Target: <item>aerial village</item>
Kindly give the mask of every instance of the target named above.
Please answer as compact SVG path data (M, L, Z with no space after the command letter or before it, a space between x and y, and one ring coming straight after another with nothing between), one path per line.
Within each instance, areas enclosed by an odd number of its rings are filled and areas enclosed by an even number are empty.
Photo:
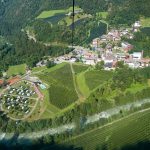
M104 61L104 70L114 70L117 66L117 62L120 61L132 68L139 68L146 67L150 65L150 59L143 57L143 51L139 52L135 52L131 53L130 51L135 47L126 41L122 41L122 37L129 39L134 39L134 33L139 31L141 25L139 21L138 21L133 24L132 28L128 29L110 29L107 34L96 38L91 42L90 48L86 48L79 46L74 46L74 50L68 54L63 55L58 57L52 58L56 65L65 62L71 63L80 62L87 65L95 66L99 62ZM3 90L0 93L0 111L6 112L12 119L17 118L20 120L20 118L24 118L30 116L37 104L39 100L43 100L44 96L41 91L42 90L46 89L48 85L47 85L41 81L36 77L31 77L31 70L27 70L25 75L13 77L5 81L0 79L0 86L5 85ZM42 60L35 65L38 67L46 66L48 60Z
M133 39L134 37L134 33L139 31L141 27L141 25L140 21L136 21L132 26L131 28L110 29L106 35L103 35L94 39L93 40L91 44L90 49L79 46L74 46L74 51L68 54L54 58L55 63L58 64L64 62L68 62L72 63L77 62L81 62L85 64L94 66L95 65L100 61L104 61L104 69L107 70L111 70L116 68L116 64L118 61L122 61L127 65L132 68L136 68L145 67L150 65L150 59L144 58L143 57L143 52L144 51L140 50L142 52L135 52L131 53L131 51L134 47L135 46L127 42L122 40L123 37L127 39ZM37 62L37 67L43 66L46 65L47 60L45 60L38 63Z
M0 80L0 86L2 85L3 87L1 92L0 90L0 111L6 112L4 113L7 114L8 117L16 121L24 119L31 115L36 107L38 103L38 101L42 101L44 99L44 95L42 94L41 90L46 88L46 86L36 77L30 77L27 73L26 76L21 77L20 75L11 78L7 80Z

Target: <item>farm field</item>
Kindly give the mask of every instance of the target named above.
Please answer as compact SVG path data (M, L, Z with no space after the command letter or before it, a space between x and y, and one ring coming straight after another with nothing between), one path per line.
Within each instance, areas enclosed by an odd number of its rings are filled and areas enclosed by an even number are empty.
M46 66L42 67L35 67L32 69L32 73L34 73L42 71L46 69Z
M23 64L22 65L10 66L7 72L7 74L9 77L13 75L24 74L25 74L26 70L26 66L27 65Z
M58 14L65 14L70 12L74 9L71 7L67 9L60 9L56 10L44 11L36 18L38 19L42 19L52 17ZM75 10L81 10L81 8L77 7L75 7Z
M150 17L148 18L141 18L141 21L142 27L150 27Z
M69 139L62 144L70 145L74 145L76 147L81 147L85 150L94 150L97 148L101 149L105 147L106 150L117 149L119 149L125 146L132 144L136 144L139 142L149 141L150 139L150 134L147 133L147 131L150 131L150 124L149 119L150 113L149 108L148 110L135 113L130 115L126 117L113 122L106 125L90 131L87 131L87 132Z
M48 69L41 73L37 75L39 78L49 85L48 91L49 95L50 103L61 109L66 107L77 100L78 100L78 98L77 94L75 90L73 79L73 75L72 74L70 65L64 63L50 69Z
M100 85L104 83L104 82L109 80L109 78L110 80L113 74L113 73L109 71L105 71L101 70L103 71L94 70L93 71L89 71L85 73L85 80L87 85L90 90L94 90L96 88Z
M36 108L30 117L29 119L28 117L28 121L31 121L41 119L51 118L57 114L60 110L60 109L51 104L49 100L49 93L47 89L45 90L40 90L44 95L44 99L41 101L39 101L37 106L36 107Z

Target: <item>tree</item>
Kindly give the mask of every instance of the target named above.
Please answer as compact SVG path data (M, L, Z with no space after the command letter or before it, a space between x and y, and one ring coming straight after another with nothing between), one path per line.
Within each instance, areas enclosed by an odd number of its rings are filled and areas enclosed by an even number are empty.
M118 61L116 65L116 67L120 68L124 68L124 62L122 61Z
M116 72L114 74L113 79L112 88L121 88L119 89L124 90L129 87L130 87L134 80L134 73L132 69L126 67L116 70Z
M0 78L4 77L3 76L3 74L0 70Z
M54 61L48 61L46 65L48 69L49 68L50 68L56 65Z
M102 48L105 49L107 45L105 42L101 44Z
M104 61L101 61L96 64L96 69L100 70L104 69Z

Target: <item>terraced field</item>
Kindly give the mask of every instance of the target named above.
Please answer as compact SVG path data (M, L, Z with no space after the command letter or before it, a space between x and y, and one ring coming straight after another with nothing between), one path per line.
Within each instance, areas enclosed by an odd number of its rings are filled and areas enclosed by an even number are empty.
M89 67L88 65L78 64L73 64L73 68L76 75L77 74L87 70Z
M85 150L92 150L105 148L106 150L119 149L125 146L129 145L136 144L139 142L149 141L150 139L150 132L149 134L150 128L150 111L148 108L146 111L142 111L137 113L131 114L131 115L121 119L108 124L104 126L87 132L72 138L72 139L69 140L64 142L64 144L71 145L75 145L75 147L81 147Z
M51 103L61 109L66 107L77 100L78 98L77 94L75 90L73 79L73 77L70 66L69 64L63 64L65 65L61 65L61 67L56 69L56 71L53 67L53 70L49 71L45 71L43 74L39 74L40 79L44 81L50 86L48 90L49 92L49 98Z
M89 98L90 93L103 83L111 78L113 73L111 72L106 71L90 70L89 66L78 63L73 64L71 65L67 63L61 63L63 64L56 65L56 66L49 69L46 69L46 68L42 71L35 74L36 75L45 83L49 86L48 87L46 94L47 100L51 104L60 109L63 109L67 107L78 100L85 100L88 96ZM48 109L49 112L49 108L45 108ZM46 111L46 115L47 117L47 113Z

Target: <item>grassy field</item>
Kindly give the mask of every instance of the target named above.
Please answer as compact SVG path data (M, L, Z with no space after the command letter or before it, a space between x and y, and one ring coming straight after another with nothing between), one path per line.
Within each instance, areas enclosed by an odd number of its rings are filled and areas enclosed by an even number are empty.
M101 16L103 18L101 19L106 19L108 15L108 12L100 12L96 13L97 16Z
M62 63L60 64L48 69L48 68L43 71L43 74L46 74L57 70L65 66L67 63Z
M10 66L7 72L8 77L9 76L21 74L25 74L26 70L26 66L27 65L23 64L22 65Z
M72 23L72 18L68 16L66 16L66 17L62 19L59 23L60 25L63 24L64 20L67 24L67 26L70 26ZM89 18L89 15L85 14L77 14L79 15L75 15L74 22L76 22L85 18Z
M71 7L67 9L60 9L56 10L44 11L36 18L41 19L52 17L58 14L65 14L70 12L74 9ZM81 10L81 8L77 7L75 7L75 10Z
M138 83L140 84L135 84L131 85L131 87L126 89L126 92L137 93L137 92L142 90L148 87L150 85L146 84L142 84Z
M89 71L85 73L85 79L86 83L90 90L92 90L96 88L100 85L104 83L106 81L107 81L112 77L113 73L109 71L104 71L92 70L94 71Z
M86 65L75 63L77 64L73 64L73 68L76 75L77 74L87 70L89 67L90 66Z
M59 64L61 65L56 65L58 66L46 70L37 76L41 77L39 78L48 84L50 86L48 90L49 92L49 98L51 103L57 107L62 109L66 107L77 100L78 98L77 94L74 87L73 78L70 66L69 64Z
M28 120L26 121L31 121L41 119L51 118L54 117L58 112L59 114L60 109L51 104L49 100L49 92L46 88L46 90L39 90L44 94L44 98L43 100L39 100L37 105L34 111L30 117L26 119Z
M148 18L141 18L141 21L142 27L150 27L150 17Z
M48 67L44 66L42 67L35 67L32 69L32 73L34 73L42 71L46 69Z
M85 78L85 72L80 73L79 75L77 75L76 79L78 87L81 92L84 96L84 97L88 97L90 95L90 91L89 88L86 83Z
M51 104L49 100L50 99L49 95L49 91L47 90L41 90L41 91L44 95L45 96L43 102L41 102L41 107L42 109L41 110L40 119L50 118L54 116L54 115L60 111L60 109Z
M149 110L146 110L148 111L135 113L131 115L113 122L106 125L102 127L97 128L72 138L69 140L64 142L63 144L69 145L73 145L76 147L81 147L85 150L92 150L105 148L107 150L118 149L125 146L132 144L137 144L137 142L145 141L146 140L150 140L150 133L149 135L150 128L150 124L149 120L150 112Z
M104 71L92 70L88 70L89 67L87 66L74 64L73 67L76 74L76 79L77 85L82 94L86 97L88 97L93 90L102 84L106 81L110 79L112 77L113 73L109 71Z

